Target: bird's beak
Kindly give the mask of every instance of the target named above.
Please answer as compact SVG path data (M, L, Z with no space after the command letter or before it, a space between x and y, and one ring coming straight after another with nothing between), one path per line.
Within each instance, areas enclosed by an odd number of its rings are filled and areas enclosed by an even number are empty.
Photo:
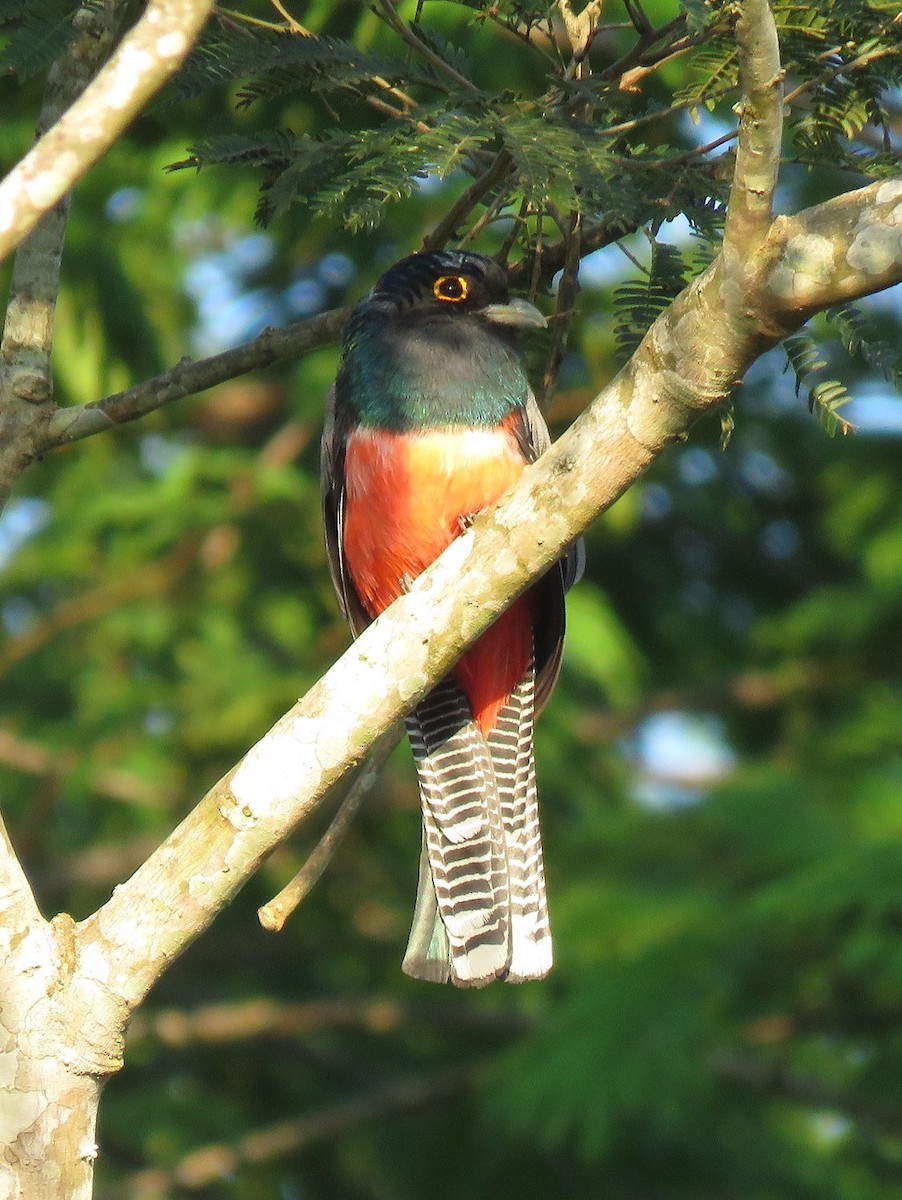
M495 323L512 327L527 328L543 328L547 327L547 321L543 314L531 303L519 298L513 298L508 303L487 305L479 314Z

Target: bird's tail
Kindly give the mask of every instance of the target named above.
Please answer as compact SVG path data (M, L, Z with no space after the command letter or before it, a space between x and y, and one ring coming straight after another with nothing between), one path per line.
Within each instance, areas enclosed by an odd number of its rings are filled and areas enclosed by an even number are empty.
M534 715L534 673L531 667L501 712L487 739L473 720L466 696L449 676L408 717L408 731L417 768L423 808L423 846L416 908L403 970L414 977L477 987L499 978L513 982L545 976L551 967L552 955L538 823L532 738Z

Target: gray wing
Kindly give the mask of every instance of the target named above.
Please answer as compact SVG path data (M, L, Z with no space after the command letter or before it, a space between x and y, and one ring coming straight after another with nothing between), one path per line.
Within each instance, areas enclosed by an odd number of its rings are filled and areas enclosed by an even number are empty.
M535 714L540 713L550 696L560 671L565 625L564 593L582 577L585 560L584 540L580 537L568 550L563 558L551 568L532 588L538 600L535 627ZM546 423L531 388L521 411L521 419L516 431L518 443L528 462L533 463L549 448L551 442Z

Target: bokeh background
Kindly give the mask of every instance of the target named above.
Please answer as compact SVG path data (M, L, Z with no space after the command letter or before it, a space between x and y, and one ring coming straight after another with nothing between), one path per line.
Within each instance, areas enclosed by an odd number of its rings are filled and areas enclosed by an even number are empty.
M811 411L782 350L765 355L737 391L729 421L703 420L587 532L587 575L571 597L563 677L536 736L557 967L547 982L464 994L408 980L399 972L415 891L419 838L417 796L406 744L396 752L321 881L280 936L263 931L254 913L303 863L329 818L326 811L274 854L235 902L161 980L131 1028L125 1070L107 1085L101 1110L98 1196L388 1200L560 1197L630 1200L890 1200L902 1185L902 492L902 405L878 346L900 345L898 290L861 304L875 352L844 353L837 320L814 320L826 377L847 384L849 436ZM140 422L57 451L28 471L0 521L0 800L45 912L87 916L347 645L321 546L317 453L323 403L338 354L330 345L160 410ZM415 249L468 181L461 171L427 175L373 227L350 234L337 222L294 206L264 229L253 223L260 179L252 168L165 171L210 132L285 126L316 132L332 123L328 103L296 90L236 112L234 83L184 100L170 91L77 186L64 262L53 362L57 401L84 404L194 357L359 298L391 261ZM642 230L584 259L576 318L548 418L558 432L618 369L616 288L642 280L651 245ZM461 4L429 4L424 20L470 54L482 85L536 92L537 66L524 48ZM43 79L22 69L0 82L0 156L9 165L30 145ZM399 52L390 32L361 4L317 0L293 11L309 30ZM779 207L792 212L861 183L849 170L786 164ZM654 136L677 150L715 140L733 124L729 100L670 115ZM703 253L687 220L667 211L654 231L692 266ZM647 83L659 104L693 80L691 58L678 58ZM263 0L220 12L220 21L282 20ZM630 31L614 27L596 42L593 63L614 62ZM644 9L656 26L703 5L650 0ZM811 27L820 6L781 6L783 24ZM490 225L475 247L495 251L509 227ZM622 26L628 13L612 0L605 17Z

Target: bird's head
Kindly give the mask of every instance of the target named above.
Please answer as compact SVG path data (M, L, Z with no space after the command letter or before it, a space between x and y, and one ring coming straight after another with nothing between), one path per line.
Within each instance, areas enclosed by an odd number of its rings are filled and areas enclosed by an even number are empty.
M386 306L399 313L438 315L468 314L506 328L543 328L548 323L537 308L526 300L511 297L505 270L491 259L472 252L447 250L414 254L398 262L379 279L368 299L374 306Z

